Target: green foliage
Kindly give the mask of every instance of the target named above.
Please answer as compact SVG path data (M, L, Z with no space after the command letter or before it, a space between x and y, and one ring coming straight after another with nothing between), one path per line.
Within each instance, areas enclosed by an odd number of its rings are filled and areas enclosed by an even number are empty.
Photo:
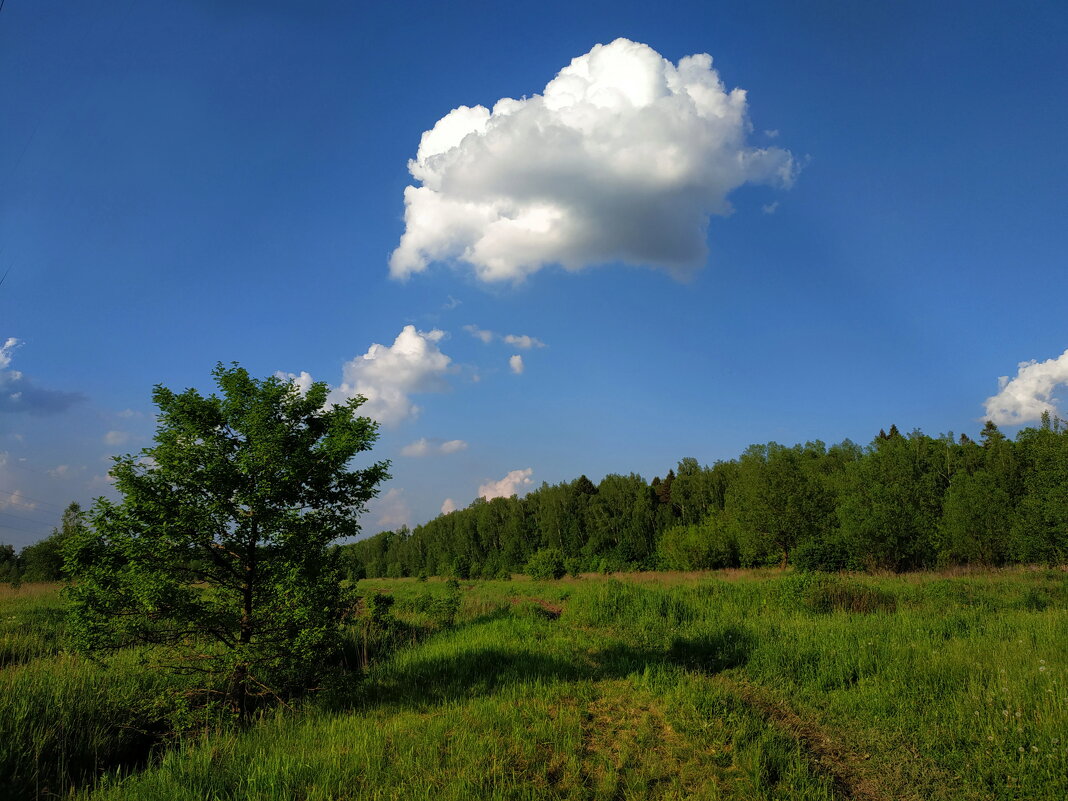
M723 512L714 512L702 522L697 524L673 526L662 533L657 544L658 563L661 567L670 570L708 570L735 567L739 565L739 550L733 527L728 517Z
M897 596L873 586L847 579L817 573L802 573L787 577L779 584L781 597L798 607L817 613L829 613L837 611L865 614L879 612L894 612L897 608Z
M77 502L68 505L63 513L60 526L52 531L49 537L26 547L16 556L12 546L0 544L0 580L11 583L30 582L51 582L63 580L66 576L64 565L64 553L65 544L84 530L84 513Z
M557 580L563 577L566 573L563 555L558 548L543 548L534 553L527 563L525 571L532 579L541 581L550 580Z
M14 547L8 544L0 544L0 582L12 583L16 583L20 582L20 573L18 567L17 556Z
M915 431L905 436L893 425L865 448L847 440L829 447L818 441L788 447L773 442L749 447L738 459L704 466L690 456L649 484L639 475L608 474L597 486L584 475L573 481L540 487L523 498L478 499L467 508L433 519L413 530L388 531L342 548L347 564L359 565L366 576L456 575L466 579L498 579L520 571L540 548L558 548L569 573L661 569L684 570L792 565L807 571L904 571L954 565L1059 564L1068 559L1068 430L1052 420L1045 427L1021 430L1014 443L988 422L976 442L965 435L934 438Z
M853 566L853 557L845 543L836 538L813 537L799 543L792 553L792 562L798 570L808 572L816 571L827 572L835 572L845 570Z
M383 593L375 592L366 599L366 607L368 616L372 625L379 626L383 626L387 624L391 608L396 601L392 595Z
M274 377L255 381L242 368L219 366L212 372L221 394L204 396L192 388L180 394L158 385L152 395L159 409L155 445L136 456L117 457L112 471L122 502L97 501L89 527L69 539L65 566L76 582L69 590L71 644L85 652L115 651L130 645L146 646L158 662L174 669L227 677L229 700L244 713L254 697L292 695L314 684L339 646L339 630L348 602L340 585L341 567L330 543L358 532L357 516L387 474L385 462L350 471L351 458L370 449L376 437L376 423L356 414L361 398L327 408L325 383L314 384L306 393Z

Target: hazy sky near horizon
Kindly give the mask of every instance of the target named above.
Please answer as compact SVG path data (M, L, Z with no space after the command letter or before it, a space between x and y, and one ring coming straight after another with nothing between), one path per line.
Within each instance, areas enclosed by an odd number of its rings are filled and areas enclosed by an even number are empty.
M1012 431L1058 405L1068 374L1068 326L1064 310L1068 217L1068 6L1057 2L563 3L366 4L229 1L79 3L7 0L0 14L0 491L0 541L21 546L48 534L66 503L108 493L108 459L152 444L152 385L209 390L215 362L238 361L255 375L327 381L336 400L360 393L383 429L374 457L391 459L393 477L364 520L364 532L420 522L474 499L612 471L662 475L685 455L706 463L734 457L752 442L868 441L883 427L975 434L987 416Z

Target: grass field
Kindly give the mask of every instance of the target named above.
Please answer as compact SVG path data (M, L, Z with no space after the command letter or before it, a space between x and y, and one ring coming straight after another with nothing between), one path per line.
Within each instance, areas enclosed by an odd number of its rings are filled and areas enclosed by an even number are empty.
M339 675L300 707L268 713L247 728L197 716L181 702L189 687L145 668L131 652L99 665L63 653L61 607L54 588L0 589L0 771L14 800L77 793L88 799L520 799L1063 799L1068 797L1068 572L1022 570L942 576L822 577L769 573L641 574L535 583L526 580L462 583L458 592L439 580L361 581L360 594L388 593L396 601L381 623L360 622L350 633L349 663L368 660L367 669Z

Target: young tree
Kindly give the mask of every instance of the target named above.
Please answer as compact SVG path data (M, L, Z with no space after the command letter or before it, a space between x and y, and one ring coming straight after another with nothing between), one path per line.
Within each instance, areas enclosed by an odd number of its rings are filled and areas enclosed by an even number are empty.
M331 542L358 533L357 517L388 475L386 461L355 470L348 466L355 455L370 449L377 436L377 423L356 414L362 398L327 407L327 386L316 382L304 395L292 384L273 377L256 381L242 367L218 365L212 372L221 394L204 396L192 388L180 394L158 385L152 395L159 409L155 445L134 456L116 457L112 472L122 503L98 499L91 515L91 525L70 540L65 566L76 583L70 589L72 639L83 650L98 651L138 644L150 646L162 665L226 676L226 694L236 710L246 714L255 696L292 694L312 685L335 647L346 604L340 585L340 564Z

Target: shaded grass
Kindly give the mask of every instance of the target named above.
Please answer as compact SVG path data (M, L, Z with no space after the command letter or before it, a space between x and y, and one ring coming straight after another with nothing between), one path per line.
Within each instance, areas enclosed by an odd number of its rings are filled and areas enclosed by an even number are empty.
M493 799L648 799L733 798L831 799L830 780L813 773L794 741L764 726L759 715L706 679L616 643L567 636L567 631L544 619L503 617L454 631L396 655L371 671L363 698L348 715L319 708L297 722L278 717L241 736L211 735L185 749L167 754L158 766L113 788L100 788L93 798L182 799L384 799L388 798Z
M174 725L174 706L179 688L175 680L161 673L144 670L133 654L122 654L102 665L67 655L41 659L0 672L0 776L4 776L3 798L15 800L64 794L70 787L92 780L101 770L120 765L128 766L144 762L152 746L161 741Z

